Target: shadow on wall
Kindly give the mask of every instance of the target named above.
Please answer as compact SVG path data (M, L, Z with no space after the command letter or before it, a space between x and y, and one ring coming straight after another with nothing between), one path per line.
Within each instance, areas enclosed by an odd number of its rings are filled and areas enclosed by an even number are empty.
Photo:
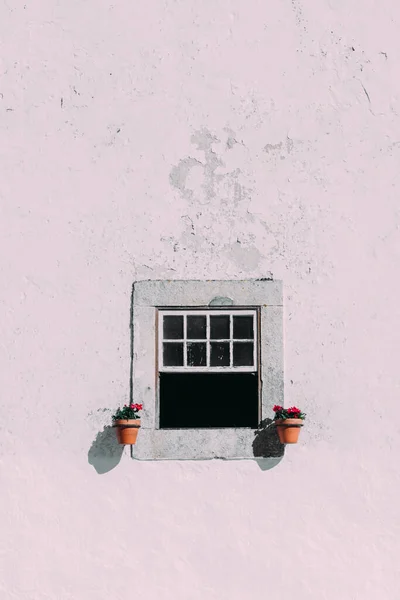
M93 466L98 474L104 474L110 471L118 465L123 454L124 446L118 443L114 427L110 426L105 426L103 430L97 434L88 453L88 463ZM281 444L275 427L271 419L266 419L261 422L259 429L255 430L255 437L252 445L254 458L262 471L268 470L278 465L284 455L284 445Z
M255 437L252 445L254 457L256 458L259 465L262 470L267 470L277 465L284 455L284 445L280 443L278 435L272 419L265 419L260 423L260 427L255 432Z
M88 463L93 466L98 474L103 474L109 472L119 464L124 450L124 446L118 443L114 427L110 426L105 426L103 430L97 434L96 438L93 442L88 454ZM130 402L132 402L133 376L133 306L134 284L132 286L129 310L130 346L130 365L129 388L129 394Z
M88 454L88 461L95 469L98 474L103 474L108 472L114 468L119 464L125 446L119 444L116 437L115 428L111 426L105 426L103 430L97 434L96 438L93 442Z

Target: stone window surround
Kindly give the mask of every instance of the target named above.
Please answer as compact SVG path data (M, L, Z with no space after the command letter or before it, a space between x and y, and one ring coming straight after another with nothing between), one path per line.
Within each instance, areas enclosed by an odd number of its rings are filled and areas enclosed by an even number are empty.
M209 281L187 280L149 280L135 282L133 287L132 308L132 399L143 404L141 427L137 443L133 450L133 457L142 460L189 460L219 458L232 459L252 459L261 457L255 455L253 447L256 431L249 428L177 429L158 429L157 309L180 308L216 308L220 305L245 308L260 308L260 335L261 421L272 417L273 404L283 404L283 315L282 282L269 279L248 280L219 280Z

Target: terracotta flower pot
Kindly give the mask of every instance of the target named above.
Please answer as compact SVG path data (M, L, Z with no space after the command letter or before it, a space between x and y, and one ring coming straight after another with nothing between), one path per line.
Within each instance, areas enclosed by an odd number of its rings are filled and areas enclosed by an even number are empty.
M114 422L116 428L118 443L126 445L135 445L137 438L139 429L141 425L140 419L121 419Z
M303 419L291 418L289 419L280 419L275 421L280 442L283 444L292 444L297 443L299 437L300 429L303 425Z

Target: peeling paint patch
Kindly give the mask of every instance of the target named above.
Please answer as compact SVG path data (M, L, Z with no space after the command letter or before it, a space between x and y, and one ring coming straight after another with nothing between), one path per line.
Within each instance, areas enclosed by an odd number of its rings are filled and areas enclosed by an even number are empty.
M197 149L203 151L207 154L208 152L212 152L212 144L220 142L218 138L205 128L204 128L192 134L191 141L195 146L196 144Z
M268 153L281 152L285 152L289 154L291 153L294 147L294 143L292 139L291 138L287 136L285 141L284 142L282 141L276 144L266 144L264 147L264 151Z
M282 150L283 143L281 141L280 143L274 144L266 144L264 148L264 150L268 153L272 151Z
M188 157L179 161L178 165L174 166L170 173L170 183L181 192L183 196L187 199L191 199L194 192L186 187L186 183L188 176L190 172L193 167L203 167L202 163L196 159L192 157Z
M220 143L220 139L207 130L204 128L195 132L191 137L191 142L195 145L197 150L204 153L204 162L189 156L183 159L177 165L173 167L170 173L170 182L182 195L187 201L194 201L199 204L208 204L216 197L219 184L227 177L232 176L232 174L218 173L217 170L225 166L224 162L213 148L213 144ZM240 193L237 189L236 193Z
M235 145L239 143L237 139L236 138L236 132L231 129L227 127L223 130L227 133L228 136L226 142L226 149L228 150L232 149Z

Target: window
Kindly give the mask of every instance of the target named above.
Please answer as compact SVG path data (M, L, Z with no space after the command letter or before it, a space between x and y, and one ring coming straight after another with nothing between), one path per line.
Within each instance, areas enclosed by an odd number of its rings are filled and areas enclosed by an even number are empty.
M206 310L159 310L159 338L158 342L160 423L160 428L225 427L257 427L259 422L259 396L257 331L258 327L257 310Z
M178 372L236 372L240 371L255 372L257 368L257 310L209 310L159 311L159 370L163 372L173 371Z
M238 281L141 281L134 284L132 299L132 398L143 404L142 421L138 442L134 449L134 457L143 460L164 459L251 458L260 457L260 448L255 451L254 442L260 422L271 416L273 404L283 404L283 314L281 281L268 280ZM276 460L267 448L264 455Z

